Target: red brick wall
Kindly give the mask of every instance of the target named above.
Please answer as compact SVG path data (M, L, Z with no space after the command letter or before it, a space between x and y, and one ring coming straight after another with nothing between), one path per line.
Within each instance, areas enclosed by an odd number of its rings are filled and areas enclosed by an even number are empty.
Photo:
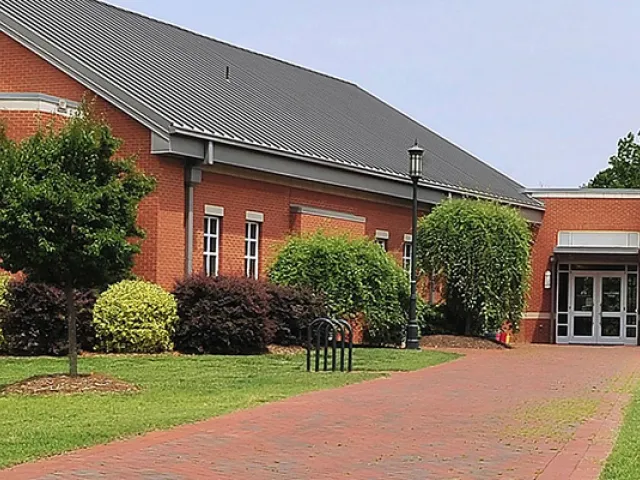
M294 219L293 221L294 227L292 230L293 233L310 233L322 231L328 234L345 234L356 237L361 237L365 235L366 226L365 223L349 220L327 217L318 215L298 213L293 214Z
M64 117L42 112L3 111L0 110L0 123L7 129L5 130L10 139L19 140L25 137L33 135L39 128L44 128L53 122L53 126L57 126L63 121Z
M289 202L288 187L208 172L203 172L203 182L195 187L194 204L195 239L194 244L194 271L203 271L203 237L205 204L224 207L225 214L222 220L220 248L220 273L226 275L244 275L244 268L246 211L253 211L264 213L264 222L261 227L260 236L260 267L263 272L274 252L290 229Z
M244 271L244 246L246 211L256 211L265 214L261 233L260 264L262 276L285 238L290 233L315 231L319 227L373 237L376 229L389 231L390 237L388 244L389 249L400 260L405 234L411 231L411 209L375 201L349 197L325 192L318 186L311 190L268 181L246 178L247 173L239 170L232 175L210 171L203 172L203 182L195 187L194 206L195 237L194 244L194 271L200 272L204 269L203 255L204 213L206 204L225 208L220 247L220 273L226 275L242 275ZM310 215L291 215L290 205L300 205L336 211L366 217L366 224Z
M544 198L546 210L542 224L535 234L535 242L532 253L533 276L527 312L551 313L551 290L544 290L544 273L551 268L550 259L558 240L558 232L562 230L583 230L640 231L640 200L632 199L587 199L565 198ZM526 341L549 342L552 326L551 319L524 319L522 326L521 338Z
M394 254L398 261L401 261L405 234L411 233L411 210L408 204L406 207L386 203L382 201L378 202L355 198L347 198L331 194L319 194L315 191L293 188L291 194L291 203L347 213L367 218L364 233L371 238L375 237L375 230L387 230L390 235L387 244L388 251ZM421 216L426 212L420 212Z
M115 135L124 141L119 154L125 156L136 155L139 167L158 178L158 190L141 204L139 212L139 222L148 233L141 256L137 260L136 273L150 280L155 281L168 288L184 270L184 186L181 162L164 159L150 154L150 132L143 126L101 98L96 98L96 108L112 127ZM5 35L0 33L0 92L41 93L79 102L86 96L94 98L94 94L77 82ZM16 139L32 134L39 119L33 112L0 112L0 121L5 120L8 125L9 134ZM42 120L51 119L50 115L42 115Z

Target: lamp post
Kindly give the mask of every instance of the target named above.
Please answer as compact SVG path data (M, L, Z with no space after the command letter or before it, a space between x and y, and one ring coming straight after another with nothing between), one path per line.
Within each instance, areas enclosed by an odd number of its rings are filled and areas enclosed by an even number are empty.
M424 149L420 147L416 138L415 144L408 150L410 163L409 168L409 174L412 180L413 192L412 227L411 264L410 273L411 285L410 304L409 321L407 331L406 348L416 350L420 349L419 342L419 327L417 321L417 268L416 261L417 239L418 203L418 182L422 177Z

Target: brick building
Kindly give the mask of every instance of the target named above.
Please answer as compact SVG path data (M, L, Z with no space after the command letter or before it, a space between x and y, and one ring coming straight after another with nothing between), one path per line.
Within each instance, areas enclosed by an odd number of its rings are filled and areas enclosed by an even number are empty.
M410 256L411 192L406 149L417 139L425 150L425 175L419 185L420 208L423 213L445 198L460 197L491 199L519 208L537 233L531 301L524 321L522 339L545 342L585 340L563 334L578 325L579 334L588 331L586 316L553 307L566 292L591 281L594 295L604 295L618 280L625 286L619 295L631 299L629 284L636 279L630 257L615 257L616 275L581 276L577 258L556 241L559 234L562 241L575 242L581 237L570 232L581 230L640 231L631 212L613 219L605 213L610 208L634 209L632 198L598 199L557 198L550 192L531 192L462 149L363 90L357 85L206 37L93 0L1 0L0 5L0 118L16 140L31 134L42 122L59 121L72 114L84 98L91 98L123 143L121 155L136 155L139 166L159 180L156 192L142 202L138 217L147 234L135 273L166 287L190 272L261 276L275 250L287 235L319 229L345 231L374 238L406 265ZM620 311L619 342L632 343L622 332L631 320ZM594 335L586 340L596 342L605 337ZM551 294L560 284L562 295Z
M260 275L274 249L288 233L333 228L376 237L401 260L410 231L410 183L406 150L417 138L425 148L426 176L421 183L419 195L423 212L447 196L465 196L495 199L518 207L535 223L541 218L542 204L523 193L523 187L351 83L205 37L93 0L4 0L0 5L0 113L12 137L20 138L34 131L38 123L72 113L85 96L96 97L98 106L123 142L122 155L136 154L140 166L158 179L158 191L141 205L140 222L148 233L136 270L145 277L167 287L188 271Z
M611 344L638 345L638 258L640 243L640 191L632 190L564 189L539 189L528 191L532 196L544 202L545 210L543 221L537 229L533 253L533 275L528 310L523 321L522 336L529 341L552 343Z

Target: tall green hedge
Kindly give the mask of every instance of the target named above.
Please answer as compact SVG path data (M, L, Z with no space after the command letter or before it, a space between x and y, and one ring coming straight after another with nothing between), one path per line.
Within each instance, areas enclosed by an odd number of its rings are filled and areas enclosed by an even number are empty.
M530 251L532 239L528 224L516 209L485 201L461 199L445 201L419 222L418 239L418 264L426 273L436 275L442 283L444 299L447 305L447 311L463 324L465 334L476 334L499 328L508 321L517 329L525 304L530 275Z
M312 235L293 237L289 239L269 269L269 277L272 282L284 285L306 287L323 294L330 315L343 318L352 318L359 314L365 314L367 339L371 344L397 344L402 341L407 320L407 310L409 299L409 281L407 273L399 266L397 262L372 241L364 238L353 239L347 236L327 236L322 231Z

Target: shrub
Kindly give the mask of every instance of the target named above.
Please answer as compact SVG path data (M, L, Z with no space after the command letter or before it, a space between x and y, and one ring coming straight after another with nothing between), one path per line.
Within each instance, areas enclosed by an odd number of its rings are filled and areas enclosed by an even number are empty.
M68 351L68 338L65 297L61 290L42 283L36 283L25 280L12 280L8 284L0 321L5 341L4 349L7 354L24 356L53 355L66 355ZM95 333L92 323L92 313L96 297L95 292L90 290L76 292L75 297L78 314L77 325L78 348L82 350L92 350L95 344Z
M252 354L264 352L267 344L266 323L269 312L269 297L265 285L253 279L230 277L210 277L196 275L179 282L174 291L178 306L179 321L173 339L177 350L186 353L213 354Z
M269 298L269 305L267 333L267 343L286 346L293 345L302 345L306 338L306 329L309 323L316 319L327 315L323 294L315 294L311 289L282 286L270 283L266 285Z
M321 231L312 235L290 238L270 267L269 277L274 283L291 286L305 287L324 294L329 315L343 318L354 318L361 314L365 315L365 339L372 344L399 344L403 339L409 301L409 277L395 260L373 242L364 238L353 239L346 236L325 236Z
M98 298L94 311L94 324L97 341L97 348L108 353L157 353L172 349L171 335L174 330L177 319L177 309L176 302L172 295L156 284L140 281L126 280L113 285Z
M455 321L448 314L445 304L429 305L431 304L423 303L418 313L418 321L420 328L421 335L448 335L458 333L459 329Z
M532 238L527 222L516 209L490 202L464 199L447 201L439 205L427 216L420 220L418 234L418 246L419 266L426 272L437 276L443 286L443 296L452 319L461 319L465 334L479 334L500 328L507 321L517 328L525 303L530 274L530 249Z

